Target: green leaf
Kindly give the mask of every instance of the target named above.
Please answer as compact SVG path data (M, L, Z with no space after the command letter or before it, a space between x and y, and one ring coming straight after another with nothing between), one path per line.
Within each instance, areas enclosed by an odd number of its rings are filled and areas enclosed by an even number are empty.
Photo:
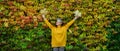
M6 32L2 32L2 34L6 34Z
M26 48L27 47L27 43L23 42L24 43L20 43L20 44L22 48Z
M1 3L3 0L0 0Z

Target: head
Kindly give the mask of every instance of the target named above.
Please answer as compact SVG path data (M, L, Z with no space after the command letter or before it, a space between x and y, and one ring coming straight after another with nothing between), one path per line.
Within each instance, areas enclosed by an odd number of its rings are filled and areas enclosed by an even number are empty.
M62 20L59 18L57 18L56 24L57 26L61 26L62 24Z

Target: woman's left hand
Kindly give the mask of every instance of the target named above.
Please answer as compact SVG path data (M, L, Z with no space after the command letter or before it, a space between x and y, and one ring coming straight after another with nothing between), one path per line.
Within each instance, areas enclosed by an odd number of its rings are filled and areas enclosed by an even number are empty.
M74 10L75 17L81 17L81 12L78 11L80 10L76 10L75 12Z

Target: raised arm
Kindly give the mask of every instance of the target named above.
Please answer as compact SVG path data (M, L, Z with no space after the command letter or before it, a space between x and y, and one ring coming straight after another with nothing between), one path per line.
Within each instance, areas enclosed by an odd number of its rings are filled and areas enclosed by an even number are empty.
M75 18L66 24L65 27L66 28L68 29L74 22L74 21L80 17L81 17L81 11L80 13L77 9L74 13L75 14Z
M45 15L42 15L43 18L45 22L49 27L51 30L54 26L46 19Z
M65 26L66 29L67 27L67 29L73 24L75 20L79 18L79 17L76 16L75 18L68 22Z

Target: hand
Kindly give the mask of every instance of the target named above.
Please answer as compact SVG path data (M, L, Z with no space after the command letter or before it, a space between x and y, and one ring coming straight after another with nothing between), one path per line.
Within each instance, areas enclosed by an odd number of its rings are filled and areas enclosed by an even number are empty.
M45 15L49 12L45 9L47 8L43 9L39 12L43 15Z
M80 13L77 9L74 13L75 15L75 17L81 17L81 11Z

